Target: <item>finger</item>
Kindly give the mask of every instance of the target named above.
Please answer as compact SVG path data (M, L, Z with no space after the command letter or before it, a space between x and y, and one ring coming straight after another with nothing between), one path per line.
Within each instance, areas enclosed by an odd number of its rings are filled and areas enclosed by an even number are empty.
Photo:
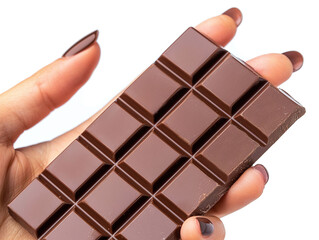
M237 8L231 8L225 12L221 15L208 19L197 26L196 25L196 29L214 41L218 44L224 46L234 37L237 30L237 28L240 24L242 20L242 15L241 11Z
M246 62L251 66L262 76L270 82L275 86L278 86L284 82L289 79L293 72L297 71L301 68L303 63L303 59L302 55L298 52L294 51L290 51L282 54L274 53L261 55Z
M192 217L186 220L183 224L181 230L181 239L184 240L218 240L223 240L225 237L225 229L223 224L219 218L212 216L208 217L204 217L200 216L201 217Z
M266 169L263 165L258 164L254 167L250 168L243 173L237 181L233 184L229 190L215 206L209 211L208 215L212 215L220 217L224 216L240 209L247 205L253 201L260 197L263 192L265 185L268 181L269 177L268 173Z
M100 52L99 45L94 41L89 48L71 57L63 57L48 65L32 76L6 92L0 95L0 134L5 132L0 137L2 142L7 141L14 142L19 135L25 130L28 129L37 123L50 113L51 111L65 103L89 78L96 66L99 60Z

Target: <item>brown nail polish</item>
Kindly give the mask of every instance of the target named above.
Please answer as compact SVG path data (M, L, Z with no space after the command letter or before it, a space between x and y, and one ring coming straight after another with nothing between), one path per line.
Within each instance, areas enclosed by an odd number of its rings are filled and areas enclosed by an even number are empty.
M201 233L201 235L207 237L212 235L214 230L214 226L211 221L210 221L206 218L198 217L197 220L199 224Z
M98 37L99 31L97 30L93 32L84 37L77 42L73 45L64 53L62 57L64 57L73 56L89 47L94 43L95 43Z
M243 16L242 15L241 11L237 8L231 8L229 9L222 14L225 15L226 15L232 18L235 22L237 26L237 27L241 24Z
M268 182L269 178L269 174L267 170L263 165L259 164L258 164L254 166L254 169L258 170L262 175L264 179L265 184Z
M293 71L295 72L297 71L302 67L303 63L303 58L302 54L296 51L290 51L282 53L284 55L288 57L288 58L291 62L293 66Z

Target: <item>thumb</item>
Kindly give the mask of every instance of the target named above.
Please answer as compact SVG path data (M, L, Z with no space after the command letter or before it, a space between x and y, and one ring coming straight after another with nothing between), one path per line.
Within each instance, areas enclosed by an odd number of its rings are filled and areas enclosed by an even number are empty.
M221 220L218 218L214 216L199 216L197 217L192 217L186 220L183 224L181 230L181 239L184 240L219 240L223 240L225 237L225 229L223 224Z

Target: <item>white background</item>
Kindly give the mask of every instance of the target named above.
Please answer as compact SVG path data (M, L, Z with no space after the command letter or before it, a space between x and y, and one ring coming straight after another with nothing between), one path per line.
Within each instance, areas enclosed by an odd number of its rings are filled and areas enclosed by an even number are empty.
M264 240L275 239L319 239L318 226L319 220L318 175L318 142L319 103L318 96L318 72L319 68L318 53L318 18L316 1L282 1L278 0L256 1L182 1L83 1L32 1L0 1L0 92L7 90L45 65L60 57L69 46L88 33L96 29L100 30L99 42L102 50L101 60L90 81L64 106L57 110L31 130L27 131L17 142L16 146L23 146L50 139L77 125L98 110L148 66L189 26L194 26L204 19L217 15L235 5L243 11L244 19L233 42L226 47L232 53L245 60L264 53L298 50L305 56L304 68L292 76L282 87L307 108L307 114L291 128L260 160L269 169L270 179L261 198L247 207L223 219L227 233L226 239Z

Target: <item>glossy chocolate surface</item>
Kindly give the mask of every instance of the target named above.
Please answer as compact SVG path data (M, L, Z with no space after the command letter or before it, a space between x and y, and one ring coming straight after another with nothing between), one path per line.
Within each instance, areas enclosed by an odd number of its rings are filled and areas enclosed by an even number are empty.
M283 91L274 87L260 76L250 67L202 35L193 28L189 29L171 45L158 60L133 82L117 100L113 103L60 155L52 162L40 176L36 179L9 204L9 213L37 239L59 239L100 240L104 239L125 240L174 240L179 239L179 230L182 222L190 216L205 213L214 206L241 174L249 167L299 118L304 114L305 109Z

